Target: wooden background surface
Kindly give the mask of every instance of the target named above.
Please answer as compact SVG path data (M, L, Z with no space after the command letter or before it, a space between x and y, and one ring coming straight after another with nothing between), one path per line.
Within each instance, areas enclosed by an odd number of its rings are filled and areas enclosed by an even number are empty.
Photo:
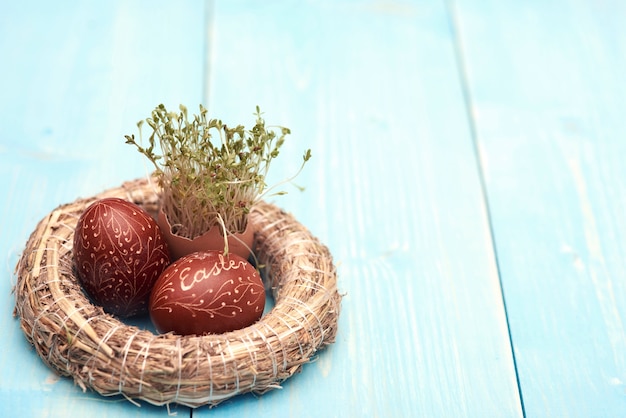
M260 104L268 122L289 126L293 133L271 176L276 181L296 171L303 150L310 147L315 155L297 183L307 188L275 199L329 246L340 268L339 286L345 295L337 342L280 389L260 397L242 396L212 409L169 408L179 416L210 417L402 417L626 417L626 143L626 2L619 0L228 1L1 1L0 21L0 253L2 260L0 287L0 405L4 416L35 417L98 416L167 416L167 409L84 393L68 379L56 377L29 347L13 315L13 269L29 234L42 217L57 206L147 174L150 167L123 139L155 105L206 104L212 115L231 123L252 124L254 107Z

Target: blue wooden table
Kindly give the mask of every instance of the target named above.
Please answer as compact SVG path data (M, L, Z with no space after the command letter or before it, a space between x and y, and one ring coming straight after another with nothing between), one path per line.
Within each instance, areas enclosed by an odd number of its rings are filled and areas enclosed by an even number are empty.
M587 1L583 0L231 1L3 1L0 16L0 253L2 260L0 287L0 411L10 417L122 416L267 417L626 417L626 61L626 2L619 0ZM123 140L157 103L194 108L203 103L224 122L250 124L255 106L260 105L268 122L289 126L294 132L269 176L277 181L297 171L303 149L311 147L314 157L296 182L307 188L275 199L329 246L339 267L339 287L344 294L337 341L279 389L259 397L241 396L211 409L164 408L83 392L69 379L56 377L26 342L13 311L14 266L34 225L55 207L148 174L151 167Z

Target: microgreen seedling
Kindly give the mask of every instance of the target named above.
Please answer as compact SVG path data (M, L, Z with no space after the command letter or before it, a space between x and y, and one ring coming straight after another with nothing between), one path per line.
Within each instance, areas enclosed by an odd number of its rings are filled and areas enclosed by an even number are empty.
M139 143L133 135L125 135L126 143L134 145L155 166L155 174L162 189L161 205L175 234L192 239L223 223L223 227L232 233L244 232L247 224L247 216L254 204L267 195L275 187L269 188L265 182L270 164L277 156L290 130L284 127L267 128L258 105L255 112L256 124L248 131L241 125L230 128L220 120L207 118L207 109L200 105L200 113L189 118L187 108L181 105L179 112L169 112L162 103L153 110L150 117L139 122ZM152 130L147 145L143 144L142 127L146 122ZM311 150L306 150L300 170L289 181L297 176L311 156ZM275 194L285 194L281 190Z

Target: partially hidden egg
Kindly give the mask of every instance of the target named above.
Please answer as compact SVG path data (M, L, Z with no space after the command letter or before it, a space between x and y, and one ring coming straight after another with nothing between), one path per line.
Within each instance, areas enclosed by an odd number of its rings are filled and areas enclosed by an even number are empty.
M156 222L147 212L137 205L119 198L106 198L97 201L89 206L80 217L74 234L73 249L76 270L79 281L88 295L107 312L122 317L128 317L147 312L150 293L155 282L170 262L169 248Z
M183 257L172 263L162 274L157 281L151 294L149 308L151 318L159 333L171 332L182 335L194 335L217 334L244 328L256 322L262 315L265 304L265 292L263 283L256 269L245 259L232 253L225 255L220 250L219 251L196 252Z

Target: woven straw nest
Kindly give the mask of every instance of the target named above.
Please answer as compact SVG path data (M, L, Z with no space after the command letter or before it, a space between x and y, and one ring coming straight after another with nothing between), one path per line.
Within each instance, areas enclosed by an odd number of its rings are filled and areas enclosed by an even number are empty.
M273 291L275 307L258 322L244 329L219 335L196 336L160 335L121 322L90 302L84 294L73 272L72 259L72 240L78 217L89 204L103 197L121 197L139 205L155 215L159 204L158 190L148 180L136 180L88 199L83 199L59 207L43 219L32 234L17 266L16 307L24 333L45 363L62 375L71 377L84 390L90 388L104 396L121 395L130 400L143 400L156 405L175 403L192 407L212 405L241 393L252 392L260 394L272 389L301 369L317 351L335 340L341 298L336 285L336 271L329 251L296 220L273 205L261 201L249 216L258 229L255 236L256 255L267 270L266 280Z

